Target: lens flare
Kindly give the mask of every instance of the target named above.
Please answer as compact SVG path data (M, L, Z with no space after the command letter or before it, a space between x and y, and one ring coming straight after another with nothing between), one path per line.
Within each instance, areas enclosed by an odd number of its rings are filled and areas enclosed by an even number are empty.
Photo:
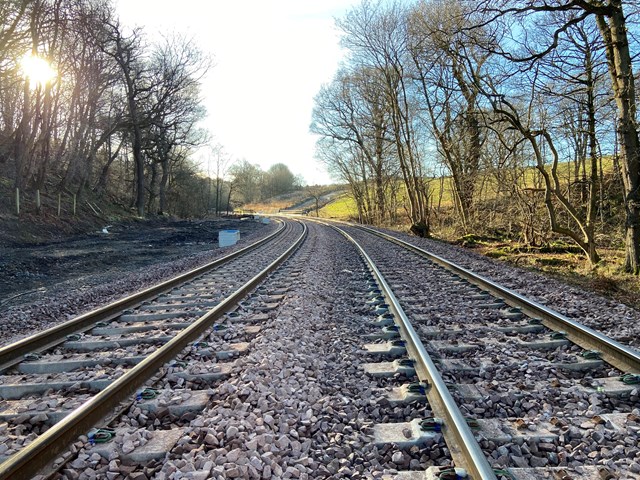
M44 86L53 80L57 75L56 71L47 60L32 54L28 54L23 57L20 63L21 70L23 75L29 82L30 87L33 88Z

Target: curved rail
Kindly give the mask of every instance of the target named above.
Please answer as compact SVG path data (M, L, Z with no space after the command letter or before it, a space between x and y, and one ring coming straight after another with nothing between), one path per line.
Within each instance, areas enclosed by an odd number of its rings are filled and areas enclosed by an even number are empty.
M0 371L12 366L23 358L27 353L52 347L65 340L67 335L83 331L95 323L102 321L109 321L120 315L122 311L133 307L144 301L155 297L175 287L250 251L255 249L279 235L285 230L285 224L281 223L280 227L273 233L262 239L237 251L158 284L116 301L110 304L91 311L26 338L0 348Z
M104 417L106 413L115 408L144 382L155 374L160 367L172 359L223 315L234 308L245 295L254 288L282 263L302 244L307 234L307 227L303 224L303 231L293 244L277 259L219 304L197 320L174 338L89 400L52 427L23 449L0 465L0 480L32 478L80 435L85 434L90 428Z
M540 318L546 326L553 330L566 331L569 340L586 349L599 351L604 360L622 371L633 373L640 373L640 352L616 341L597 331L590 328L516 292L500 285L486 278L430 252L390 235L365 226L354 226L363 230L393 242L418 254L423 256L482 288L501 298L513 306L521 308L524 313L534 318Z
M453 459L456 466L464 468L471 478L478 480L496 480L497 478L475 438L464 417L460 411L419 337L387 282L363 248L345 231L333 225L324 224L337 230L357 248L377 281L383 294L386 298L390 310L394 315L399 328L406 343L406 348L415 362L415 369L420 380L427 381L431 388L427 392L427 396L430 406L437 416L445 419L445 427L443 431Z

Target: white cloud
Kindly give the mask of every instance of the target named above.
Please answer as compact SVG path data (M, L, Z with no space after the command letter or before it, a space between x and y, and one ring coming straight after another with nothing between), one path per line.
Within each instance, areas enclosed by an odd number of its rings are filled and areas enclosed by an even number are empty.
M314 138L308 131L314 98L322 83L330 81L342 56L333 18L341 16L357 0L264 0L226 1L182 0L178 2L166 0L120 0L117 9L124 24L142 26L151 38L159 32L175 31L192 36L203 51L212 54L215 65L203 83L203 94L209 115L205 125L234 158L245 158L265 169L277 162L285 162L294 173L303 175L308 183L329 182L328 174L313 158Z

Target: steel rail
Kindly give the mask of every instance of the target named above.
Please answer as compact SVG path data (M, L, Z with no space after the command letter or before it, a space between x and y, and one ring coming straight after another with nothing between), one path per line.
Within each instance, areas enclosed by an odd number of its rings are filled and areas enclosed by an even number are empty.
M622 344L593 329L565 316L558 312L488 279L435 254L390 235L365 226L353 226L393 242L418 254L425 257L465 279L490 292L495 296L501 298L506 302L515 307L519 307L524 313L533 318L540 318L547 327L553 330L566 332L569 340L585 349L599 351L603 359L623 372L640 373L640 351Z
M307 227L302 222L298 222L302 225L303 231L293 244L278 258L223 301L184 330L174 338L75 410L28 445L0 465L0 480L30 479L46 466L80 436L84 434L110 411L119 405L148 379L152 377L161 367L178 354L191 342L197 338L219 318L238 304L241 299L287 259L303 242L307 234Z
M237 251L153 286L121 299L110 304L91 311L26 338L0 348L0 372L14 365L21 360L25 354L49 348L65 341L67 335L83 331L100 321L109 321L119 316L125 310L137 306L142 302L153 298L181 284L222 265L270 241L281 234L285 228L284 221L275 232Z
M464 468L472 479L479 480L496 480L497 478L491 466L488 462L465 419L447 388L445 383L406 314L382 274L363 248L348 233L336 226L324 223L339 232L352 243L358 250L376 279L386 299L390 309L396 318L396 322L406 343L407 350L415 362L416 373L421 381L427 381L430 386L426 395L432 410L436 416L442 418L446 424L442 430L456 467Z

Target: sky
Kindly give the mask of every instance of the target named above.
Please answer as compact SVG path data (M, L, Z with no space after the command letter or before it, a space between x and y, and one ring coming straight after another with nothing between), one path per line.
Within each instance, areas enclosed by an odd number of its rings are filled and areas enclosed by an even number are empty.
M201 50L212 57L214 65L203 81L202 92L208 116L203 125L213 136L213 143L220 143L232 160L244 159L266 170L275 163L285 163L294 174L303 176L309 185L332 183L325 168L314 159L316 137L309 133L314 97L322 85L332 79L344 54L339 45L339 35L334 19L341 17L360 0L178 0L117 0L117 13L125 26L142 26L150 42L161 34L173 32L183 34L193 39ZM207 154L199 153L205 171Z

